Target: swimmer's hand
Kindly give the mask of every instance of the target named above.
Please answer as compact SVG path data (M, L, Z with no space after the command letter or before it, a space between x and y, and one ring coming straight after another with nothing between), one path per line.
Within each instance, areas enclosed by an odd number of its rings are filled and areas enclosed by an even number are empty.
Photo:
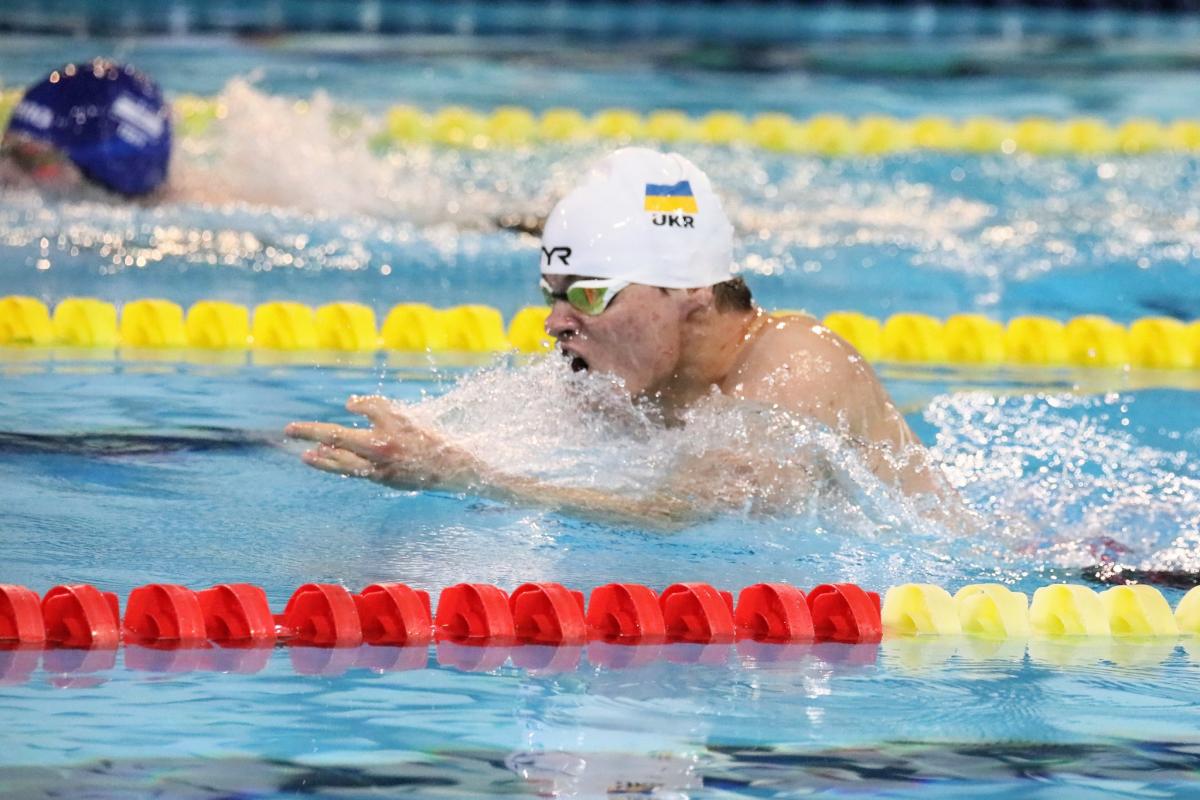
M303 454L302 461L318 469L343 476L364 478L396 488L465 492L513 503L545 507L604 521L630 522L659 529L679 528L711 514L698 508L695 500L660 491L642 498L626 497L588 488L563 487L544 483L529 477L501 473L438 433L419 425L404 412L403 408L380 396L353 397L345 404L348 411L368 417L371 428L355 428L320 422L294 422L285 427L285 435L318 444Z
M389 400L380 396L352 396L346 405L347 410L364 416L372 423L370 428L352 428L330 423L296 422L284 428L288 437L315 442L318 446L301 455L304 462L320 470L346 476L365 478L401 489L441 489L453 491L468 491L479 482L485 469L482 463L466 450L451 444L434 432L420 426Z

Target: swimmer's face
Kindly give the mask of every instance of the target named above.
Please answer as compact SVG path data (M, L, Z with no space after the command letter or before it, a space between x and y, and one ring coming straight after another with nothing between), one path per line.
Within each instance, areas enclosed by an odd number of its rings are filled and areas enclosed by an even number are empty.
M652 394L665 388L676 373L682 351L684 322L688 311L685 293L679 290L665 290L640 284L632 284L620 291L603 312L593 316L577 310L564 299L556 299L546 322L546 332L557 340L560 351L570 360L573 369L606 373L621 378L633 396ZM554 293L562 295L571 283L584 278L570 275L546 275L546 279Z
M77 167L62 153L52 145L19 133L6 133L0 143L0 183L17 184L31 183L40 187L58 189L75 187L82 183L82 177Z

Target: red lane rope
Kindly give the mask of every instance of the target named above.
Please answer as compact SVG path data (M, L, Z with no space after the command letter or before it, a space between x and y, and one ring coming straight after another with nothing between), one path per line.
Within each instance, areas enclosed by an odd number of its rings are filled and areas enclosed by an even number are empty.
M442 591L435 614L428 593L400 583L373 583L355 595L339 584L306 583L294 592L281 615L271 613L264 589L248 584L222 584L200 591L173 584L146 584L131 591L122 617L117 596L87 584L55 586L42 597L22 586L0 584L0 648L115 649L121 642L160 649L204 649L210 646L249 647L280 644L324 648L351 648L361 645L403 647L445 642L503 647L518 645L578 645L590 642L645 644L680 642L707 644L749 640L781 643L806 641L879 642L882 634L879 595L849 583L819 585L807 594L790 584L762 583L744 588L737 597L704 583L676 583L659 594L640 584L608 584L594 589L586 603L583 593L549 582L522 584L510 594L489 584L457 584Z

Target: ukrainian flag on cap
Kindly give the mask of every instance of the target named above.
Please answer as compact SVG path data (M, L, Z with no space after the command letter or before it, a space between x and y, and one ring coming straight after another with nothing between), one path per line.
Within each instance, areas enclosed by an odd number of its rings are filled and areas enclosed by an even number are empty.
M646 183L644 210L654 212L675 212L694 213L698 212L697 204L688 180L683 180L674 184L666 185Z

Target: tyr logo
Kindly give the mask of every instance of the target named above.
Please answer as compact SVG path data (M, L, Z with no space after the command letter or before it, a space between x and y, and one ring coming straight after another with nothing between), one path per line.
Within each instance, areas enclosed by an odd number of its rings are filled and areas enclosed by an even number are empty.
M682 215L664 214L660 213L652 215L652 221L654 225L658 226L694 228L694 217L687 215Z
M541 248L542 255L545 261L545 266L550 267L553 263L556 256L563 266L569 266L569 259L572 253L571 248L563 246L561 247L555 247L548 249L544 247Z

